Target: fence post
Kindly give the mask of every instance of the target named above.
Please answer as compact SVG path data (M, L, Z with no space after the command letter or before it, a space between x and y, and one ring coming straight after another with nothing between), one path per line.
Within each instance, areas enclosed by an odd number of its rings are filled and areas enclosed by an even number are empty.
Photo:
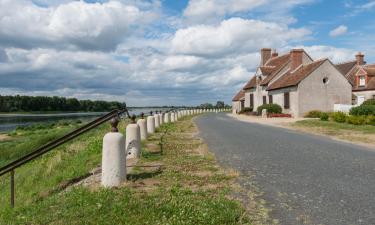
M170 117L170 122L173 122L171 123L175 122L175 113L173 112L170 113L171 119Z
M159 118L159 123L161 126L164 122L163 119L163 114L160 110L159 116L158 114Z
M132 118L132 123L127 125L126 130L126 146L127 158L139 158L140 156L141 151L140 140L140 130L139 126L135 123L135 115L133 115Z
M164 123L169 123L170 121L170 113L165 113L164 116Z
M152 116L152 112L150 112L151 115L147 117L147 131L149 134L153 134L155 131L155 119L153 115Z
M158 115L156 110L154 117L155 125L155 129L160 127L159 115Z
M126 163L125 144L125 140L123 135L118 132L117 126L119 122L117 118L113 118L110 122L112 127L112 130L104 136L103 140L102 163L102 168L101 185L105 187L115 187L119 186L122 182L126 180Z
M148 135L147 132L147 124L145 119L144 118L144 113L141 113L141 119L138 120L137 123L140 128L140 132L141 140L146 140Z

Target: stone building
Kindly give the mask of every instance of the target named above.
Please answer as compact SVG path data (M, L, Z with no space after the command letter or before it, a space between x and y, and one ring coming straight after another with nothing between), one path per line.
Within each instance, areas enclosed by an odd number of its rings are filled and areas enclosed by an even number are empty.
M269 103L275 103L279 105L283 108L283 113L288 113L295 117L301 117L310 110L333 111L334 104L351 104L352 98L352 86L348 80L336 66L328 59L313 60L303 49L293 49L288 53L279 56L275 51L272 54L271 49L265 48L261 50L260 66L257 69L255 74L248 82L243 89L244 93L244 107L252 108L255 112L258 106Z

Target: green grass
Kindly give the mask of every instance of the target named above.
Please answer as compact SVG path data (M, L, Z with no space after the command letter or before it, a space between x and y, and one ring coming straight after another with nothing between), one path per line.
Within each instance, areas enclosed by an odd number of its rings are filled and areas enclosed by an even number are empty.
M297 126L310 127L319 127L328 129L339 132L343 130L348 131L355 131L362 132L368 134L375 134L375 126L369 125L356 125L344 123L339 123L332 121L322 121L318 119L311 119L307 120L298 121L294 124Z
M232 187L236 174L220 169L216 164L215 158L208 151L197 151L198 148L204 147L203 143L192 135L196 130L190 116L177 123L163 125L155 135L150 136L148 140L142 143L143 149L142 157L137 166L128 176L128 180L123 187L116 189L106 189L102 188L94 189L79 187L64 191L58 189L60 183L71 179L82 176L100 164L101 158L102 138L105 132L109 130L108 124L99 128L71 143L66 145L23 167L16 170L16 206L13 210L9 206L9 177L0 177L0 224L249 224L250 218L239 202L228 197L232 191ZM164 133L163 152L147 150L149 144L158 145L161 137ZM153 165L163 165L154 169ZM120 129L124 131L124 123ZM25 138L29 135L24 134Z

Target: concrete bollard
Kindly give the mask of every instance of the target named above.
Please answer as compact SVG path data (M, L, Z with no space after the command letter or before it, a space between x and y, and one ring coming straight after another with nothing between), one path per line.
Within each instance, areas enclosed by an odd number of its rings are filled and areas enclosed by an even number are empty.
M123 135L118 132L117 126L119 121L116 119L111 119L112 132L106 134L103 139L102 158L102 164L101 185L105 187L115 187L119 186L122 182L126 181L126 162L125 143L125 139Z
M152 112L151 115L147 117L147 131L150 135L151 134L155 133L155 119L153 115L152 116Z
M170 117L169 113L165 113L164 116L164 123L169 123L170 121Z
M155 114L154 117L155 125L155 129L160 127L159 115L157 114Z
M163 118L163 114L161 111L158 115L159 117L159 125L162 125L164 123Z
M135 123L135 115L133 115L132 119L132 123L127 126L126 129L126 148L127 158L139 158L141 153L140 136L140 130L139 126Z
M141 119L138 120L137 123L140 129L140 134L141 140L146 140L148 135L147 134L147 124L145 118L144 120L144 115L145 114L141 113Z
M175 112L174 114L174 118L177 123L178 120L178 112Z
M262 117L263 118L267 118L267 109L262 109L262 113L261 111L262 115L261 113Z
M175 113L171 112L173 113L170 113L170 122L173 122L171 123L175 122Z

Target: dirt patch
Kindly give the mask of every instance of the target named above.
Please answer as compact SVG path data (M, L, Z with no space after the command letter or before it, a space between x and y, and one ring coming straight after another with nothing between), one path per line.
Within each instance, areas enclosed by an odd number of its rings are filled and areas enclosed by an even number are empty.
M6 134L0 134L0 141L3 141L11 139L11 137L10 137Z

